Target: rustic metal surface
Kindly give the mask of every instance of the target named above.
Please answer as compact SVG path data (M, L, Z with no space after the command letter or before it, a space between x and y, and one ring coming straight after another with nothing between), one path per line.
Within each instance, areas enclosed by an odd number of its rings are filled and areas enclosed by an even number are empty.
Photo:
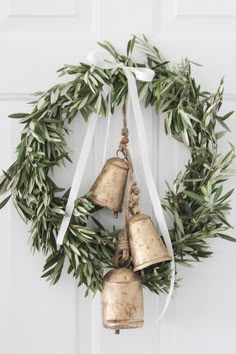
M100 174L97 178L91 189L92 194L90 198L93 203L98 205L112 210L117 213L121 211L123 203L127 180L128 175L129 167L125 160L118 157L114 157L106 161L106 163L103 168Z
M102 305L103 323L104 327L116 330L142 327L144 322L143 319L143 296L141 278L130 269L124 268L120 268L109 271L104 278L104 281L102 293Z
M128 232L132 259L134 266L134 271L137 271L158 263L171 260L167 250L150 217L144 214L136 214L129 219L128 226Z

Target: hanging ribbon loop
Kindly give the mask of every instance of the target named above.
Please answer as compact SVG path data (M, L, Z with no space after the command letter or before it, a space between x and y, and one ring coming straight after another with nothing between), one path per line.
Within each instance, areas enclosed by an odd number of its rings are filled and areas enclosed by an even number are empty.
M92 65L96 66L102 69L112 69L115 71L114 72L119 69L123 70L124 73L127 78L125 71L128 71L134 74L139 81L150 82L153 80L154 75L154 71L149 68L143 67L136 68L136 67L127 66L123 63L115 61L114 57L113 57L107 53L94 50L88 53L87 58L88 62Z

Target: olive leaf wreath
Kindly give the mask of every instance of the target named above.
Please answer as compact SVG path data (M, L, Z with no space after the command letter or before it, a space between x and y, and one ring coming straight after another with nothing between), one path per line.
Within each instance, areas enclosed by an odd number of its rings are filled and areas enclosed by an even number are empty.
M50 172L54 167L63 165L65 159L71 161L65 137L68 132L68 125L81 115L86 122L92 112L105 117L109 103L102 95L103 85L109 85L111 92L110 108L113 113L117 106L124 106L127 95L127 80L122 71L103 69L84 63L78 65L66 65L58 71L61 75L72 75L72 80L55 86L44 92L37 93L31 113L17 113L9 116L19 120L24 127L21 136L21 140L17 148L17 159L3 174L0 180L0 194L11 192L0 204L1 209L12 196L15 207L26 222L30 222L30 241L32 249L43 252L47 257L42 276L49 280L54 284L59 280L67 258L69 264L68 273L72 273L79 286L84 283L87 293L101 290L104 268L112 266L111 259L114 254L119 230L108 231L96 218L97 207L90 202L88 194L75 200L73 215L63 245L57 250L56 237L63 217L69 192L57 186L50 176ZM212 255L208 240L216 237L232 241L236 240L226 233L231 227L227 219L227 215L230 209L230 197L233 191L223 192L223 183L229 178L232 171L231 165L235 157L234 147L230 146L228 152L224 155L217 153L217 141L229 130L225 122L233 112L223 115L219 114L223 99L223 79L215 94L203 91L191 75L191 62L186 59L178 66L172 67L162 57L158 49L150 43L146 37L133 36L128 42L126 55L121 54L107 41L99 44L118 61L130 66L151 68L155 73L152 83L137 82L140 100L144 102L145 107L152 106L158 111L165 113L164 123L166 133L187 146L190 156L184 171L180 172L168 188L162 205L172 220L173 226L170 232L176 262L188 266ZM170 279L170 268L167 262L146 271L142 284L156 294L168 291ZM145 56L145 63L136 63L131 56L135 47L141 50ZM218 125L223 127L222 131L216 132Z

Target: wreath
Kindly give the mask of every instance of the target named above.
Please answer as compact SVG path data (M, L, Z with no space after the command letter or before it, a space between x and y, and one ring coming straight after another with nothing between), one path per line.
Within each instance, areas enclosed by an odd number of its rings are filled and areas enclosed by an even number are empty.
M69 191L56 185L51 176L54 167L63 165L66 159L70 161L70 150L64 137L69 133L68 126L76 118L81 117L87 122L93 112L105 117L108 109L113 113L118 106L123 107L126 101L128 91L127 80L122 70L103 69L84 63L78 65L66 65L59 70L60 75L72 75L72 80L55 86L44 92L37 93L30 113L18 113L8 116L19 120L23 127L16 160L3 174L0 180L0 194L8 193L7 197L1 202L0 207L4 207L10 198L24 221L30 223L30 243L33 250L41 252L47 257L42 276L54 284L59 280L64 267L69 264L68 270L80 285L85 284L86 294L90 292L94 293L102 288L104 269L112 267L112 260L116 247L119 229L108 230L97 220L96 213L98 209L91 201L88 193L75 201L72 218L63 243L58 249L56 243L56 237L65 212ZM167 184L167 191L162 205L172 221L172 227L169 231L177 264L190 265L210 256L209 239L216 237L236 242L227 232L232 227L227 220L227 215L230 209L230 197L233 191L223 192L223 184L231 175L231 165L235 157L235 151L232 144L225 155L217 153L218 140L229 130L225 122L233 113L232 111L222 116L219 112L223 99L223 79L215 94L203 91L191 74L191 62L186 59L173 68L161 55L158 49L150 43L146 37L133 36L128 42L126 55L120 53L108 42L99 43L116 61L132 67L148 67L156 73L152 82L137 82L139 97L146 107L150 106L159 112L164 112L165 133L187 146L190 156L184 170L179 173L171 185ZM168 292L170 281L170 264L162 263L155 267L146 270L143 285L156 294ZM143 52L145 59L142 63L134 61L132 54L136 47ZM112 99L104 98L102 93L104 85L108 85ZM218 131L219 126L224 130Z

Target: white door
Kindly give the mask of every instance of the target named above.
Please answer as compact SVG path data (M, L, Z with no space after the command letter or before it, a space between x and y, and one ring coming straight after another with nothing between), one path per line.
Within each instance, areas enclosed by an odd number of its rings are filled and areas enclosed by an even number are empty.
M212 241L214 257L190 269L179 268L179 278L183 277L182 286L178 290L164 319L158 324L157 319L163 300L145 291L145 328L124 332L118 337L101 326L100 296L84 299L84 289L77 289L72 279L65 274L57 286L51 287L40 277L44 258L39 255L32 256L27 245L28 229L10 203L0 213L1 236L0 275L1 288L0 295L0 354L106 354L110 353L161 354L235 354L236 304L236 284L235 280L236 258L236 245L222 241ZM27 101L31 100L29 93L46 89L58 82L55 71L65 63L75 64L85 57L88 50L94 48L97 40L108 39L122 50L131 33L139 34L144 33L150 37L168 59L175 63L185 56L196 62L204 64L203 68L194 68L194 75L207 90L215 91L221 76L225 75L225 110L232 110L236 105L236 3L232 0L157 0L123 0L115 1L101 0L0 0L0 112L1 116L0 135L0 169L6 169L14 159L14 152L19 139L21 127L14 121L7 118L10 113L28 110ZM153 117L150 109L147 130L150 146L150 156L161 195L165 193L164 179L172 180L186 160L186 150L164 135L162 118ZM92 155L88 167L88 175L83 184L82 191L87 191L101 165L103 146L102 142L104 123L100 122ZM70 186L75 165L57 172L55 177L63 186ZM78 136L72 134L70 142L76 160L80 146ZM73 125L73 130L82 137L85 130L82 120L78 119ZM120 112L112 126L112 136L118 136L120 127ZM228 140L234 143L236 136L236 121L231 118L230 125L232 133ZM111 156L116 146L116 140L111 138L107 155ZM231 221L235 225L236 198L234 197ZM144 203L147 212L151 212L150 202L146 196ZM147 195L144 186L143 196Z

